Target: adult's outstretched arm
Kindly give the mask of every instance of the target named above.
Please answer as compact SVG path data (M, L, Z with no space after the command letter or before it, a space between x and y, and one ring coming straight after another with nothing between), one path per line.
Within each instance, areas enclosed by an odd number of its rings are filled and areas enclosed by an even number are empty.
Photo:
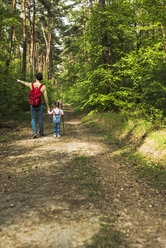
M22 84L30 88L31 88L32 83L29 83L21 80L17 80L17 82Z

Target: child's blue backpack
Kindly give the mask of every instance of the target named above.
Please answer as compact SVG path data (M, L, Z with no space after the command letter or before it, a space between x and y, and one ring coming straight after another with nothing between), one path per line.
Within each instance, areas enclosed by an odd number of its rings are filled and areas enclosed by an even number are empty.
M60 113L60 109L59 108L59 113L57 115L53 109L54 115L54 122L56 123L60 123L61 121Z

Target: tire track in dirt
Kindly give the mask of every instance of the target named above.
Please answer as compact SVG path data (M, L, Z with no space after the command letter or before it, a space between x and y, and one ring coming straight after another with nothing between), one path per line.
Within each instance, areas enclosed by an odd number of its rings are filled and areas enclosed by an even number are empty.
M124 234L124 238L129 242L131 248L166 248L166 219L165 198L157 190L153 188L138 177L133 168L120 159L120 150L116 147L107 144L103 137L82 123L71 109L65 113L65 135L59 139L52 137L52 123L50 118L46 117L46 137L35 139L31 139L31 130L28 128L21 128L16 131L18 138L9 142L2 143L1 151L0 184L0 248L72 248L82 248L89 247L98 248L94 240L89 240L94 234L99 235L101 228L99 224L99 218L105 216L107 219L113 211L116 218L116 227ZM91 170L86 178L92 185L92 180L98 183L102 196L97 195L95 196L87 194L88 187L82 183L85 179L84 175L87 171L82 168L77 171L77 165L73 158L83 158L87 157L88 165L87 170ZM117 247L122 248L126 247L123 242ZM102 247L112 247L105 243ZM91 246L85 245L86 240ZM82 172L83 179L79 177ZM92 170L96 173L92 175Z

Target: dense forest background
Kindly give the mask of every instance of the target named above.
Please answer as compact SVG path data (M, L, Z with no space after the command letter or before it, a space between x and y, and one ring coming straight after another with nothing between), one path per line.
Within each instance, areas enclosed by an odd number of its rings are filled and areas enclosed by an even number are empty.
M28 89L21 85L17 84L16 80L21 79L29 82L33 81L35 72L42 72L44 76L43 82L47 85L50 102L62 97L73 105L78 110L89 111L93 110L104 111L128 111L137 113L153 121L158 121L163 124L166 120L166 0L79 0L75 1L51 0L1 0L0 11L0 108L1 116L17 111L25 111L29 109L29 100Z

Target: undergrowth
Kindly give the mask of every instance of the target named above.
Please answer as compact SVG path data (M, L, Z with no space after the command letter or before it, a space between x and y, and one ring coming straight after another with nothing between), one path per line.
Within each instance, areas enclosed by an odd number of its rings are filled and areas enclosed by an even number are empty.
M22 122L28 120L30 120L30 111L24 112L23 111L21 112L9 113L5 115L1 116L1 120L0 122L14 121L15 122Z

